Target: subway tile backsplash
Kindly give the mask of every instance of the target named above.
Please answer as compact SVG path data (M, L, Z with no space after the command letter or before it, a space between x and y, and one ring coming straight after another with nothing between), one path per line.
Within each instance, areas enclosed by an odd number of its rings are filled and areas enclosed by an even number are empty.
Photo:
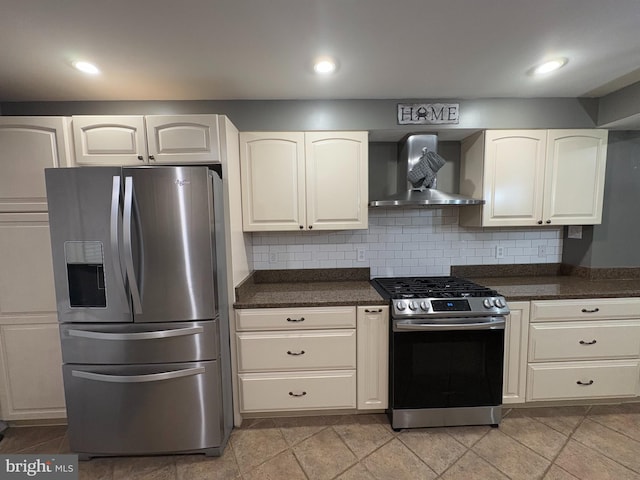
M542 227L484 228L462 227L458 225L458 209L463 207L400 209L369 209L369 230L331 231L279 232L253 233L253 266L255 270L360 267L370 267L371 277L388 276L424 276L449 275L451 265L547 263L560 263L562 254L562 227ZM503 258L496 258L497 247L501 247Z

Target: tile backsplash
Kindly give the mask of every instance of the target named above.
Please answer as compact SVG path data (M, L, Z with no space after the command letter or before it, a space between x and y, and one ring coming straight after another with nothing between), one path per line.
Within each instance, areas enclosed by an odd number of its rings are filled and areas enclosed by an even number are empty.
M449 275L451 265L547 263L560 263L562 254L562 227L479 228L458 226L458 209L463 207L400 209L369 209L369 230L284 232L253 233L253 270L364 267L370 267L371 277L388 276L424 276ZM495 257L499 246L504 257Z

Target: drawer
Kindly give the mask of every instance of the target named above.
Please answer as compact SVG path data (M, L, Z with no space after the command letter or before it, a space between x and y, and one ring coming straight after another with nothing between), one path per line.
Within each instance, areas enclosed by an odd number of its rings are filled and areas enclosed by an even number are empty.
M577 360L640 357L640 321L593 321L591 322L554 322L534 324L530 325L529 340L529 362L568 360Z
M356 331L352 329L338 330L309 331L295 332L242 332L236 334L238 351L238 371L243 372L252 371L295 370L324 370L336 368L351 369L356 369Z
M543 301L531 301L531 322L550 321L608 319L633 318L640 318L640 298L609 298L605 299L587 299Z
M638 387L640 368L640 361L624 361L590 362L575 362L536 364L528 365L526 401L574 399L585 399L615 397L629 397L636 396L639 391Z
M344 371L310 372L272 374L263 373L239 374L240 408L241 412L294 411L299 410L348 409L356 408L356 370L346 370Z
M354 305L350 307L323 307L289 308L247 309L236 309L236 330L240 331L253 330L274 330L336 328L356 328L356 309Z

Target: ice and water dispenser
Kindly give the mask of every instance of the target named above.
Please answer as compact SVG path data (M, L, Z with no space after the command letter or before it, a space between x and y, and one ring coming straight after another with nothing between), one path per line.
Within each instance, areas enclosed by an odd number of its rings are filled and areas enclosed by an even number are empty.
M104 255L102 242L96 241L66 241L65 246L65 255L70 304L70 308L85 308L89 307L100 308L106 308L106 296L104 270Z

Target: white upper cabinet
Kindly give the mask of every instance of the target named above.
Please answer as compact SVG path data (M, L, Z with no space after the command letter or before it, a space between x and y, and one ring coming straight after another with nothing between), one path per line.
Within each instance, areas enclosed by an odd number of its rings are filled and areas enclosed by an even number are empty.
M145 164L210 163L220 161L217 115L153 115L149 116L73 116L73 128L76 156L75 165L138 165Z
M608 132L604 130L549 130L547 138L547 155L544 193L543 216L544 222L556 225L581 224L601 224Z
M368 225L368 132L240 132L243 212L244 231L320 230L365 229Z
M512 226L596 224L601 222L607 142L607 130L497 130L483 132L464 141L462 147L462 155L460 193L485 199L486 204L476 207L466 207L460 211L460 224L475 226Z
M63 167L71 164L72 152L70 130L70 118L60 117L20 117L0 116L0 212L45 212L47 208L44 169L50 167Z

